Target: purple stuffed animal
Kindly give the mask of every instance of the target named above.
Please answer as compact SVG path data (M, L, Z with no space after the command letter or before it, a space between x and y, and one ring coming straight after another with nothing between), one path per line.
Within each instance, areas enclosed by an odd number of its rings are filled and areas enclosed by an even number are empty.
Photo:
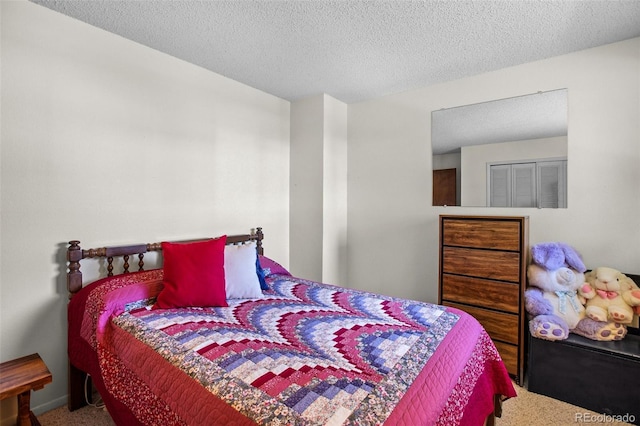
M527 272L529 286L525 292L525 308L530 315L529 328L533 337L549 340L563 340L567 338L570 332L581 335L594 340L621 340L626 334L626 327L613 322L603 322L595 321L585 316L584 299L578 294L578 290L585 282L584 272L586 268L579 254L571 247L562 243L551 242L534 245L531 249L532 262L529 266Z

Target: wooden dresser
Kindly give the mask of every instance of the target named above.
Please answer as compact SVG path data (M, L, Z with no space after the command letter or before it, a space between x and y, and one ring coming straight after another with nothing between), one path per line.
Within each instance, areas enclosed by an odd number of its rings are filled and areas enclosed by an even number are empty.
M519 385L524 378L526 314L524 308L524 292L526 284L526 270L528 259L528 217L502 216L477 216L441 215L439 222L440 245L439 254L439 303L465 311L475 317L484 327L494 342L509 372Z

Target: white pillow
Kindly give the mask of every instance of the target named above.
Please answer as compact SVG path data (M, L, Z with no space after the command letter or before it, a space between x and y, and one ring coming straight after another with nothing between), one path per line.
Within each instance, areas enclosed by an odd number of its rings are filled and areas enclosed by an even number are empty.
M257 254L255 241L240 245L225 245L224 260L226 295L227 299L263 298L263 295L257 273L256 266Z

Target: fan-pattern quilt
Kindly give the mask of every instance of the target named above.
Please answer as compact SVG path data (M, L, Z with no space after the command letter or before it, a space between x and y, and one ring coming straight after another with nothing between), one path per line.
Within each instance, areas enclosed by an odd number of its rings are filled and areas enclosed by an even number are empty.
M268 277L269 289L261 299L229 300L229 308L149 309L162 281L161 270L123 276L98 287L88 296L81 334L97 351L105 387L144 424L176 424L253 423L275 425L375 425L402 415L396 407L411 405L413 399L430 395L429 400L417 401L420 410L414 420L445 424L460 423L476 383L486 379L488 364L502 367L488 375L508 382L497 352L484 330L462 314L437 305L389 297L322 284L285 275ZM469 335L467 342L463 330L457 338L447 337L458 323L464 323ZM457 347L434 355L450 339ZM214 406L215 418L201 407ZM425 375L428 363L436 374ZM498 383L498 388L510 388L504 383Z

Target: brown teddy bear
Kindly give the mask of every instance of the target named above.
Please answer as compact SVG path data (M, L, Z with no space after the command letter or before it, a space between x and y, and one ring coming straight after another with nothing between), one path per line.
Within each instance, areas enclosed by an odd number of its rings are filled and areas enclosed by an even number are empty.
M628 324L632 322L635 308L640 306L640 288L627 276L615 269L607 267L598 267L592 271L585 273L585 279L586 283L581 288L579 292L586 300L586 315L590 318L596 321L606 321L610 320L622 324Z

